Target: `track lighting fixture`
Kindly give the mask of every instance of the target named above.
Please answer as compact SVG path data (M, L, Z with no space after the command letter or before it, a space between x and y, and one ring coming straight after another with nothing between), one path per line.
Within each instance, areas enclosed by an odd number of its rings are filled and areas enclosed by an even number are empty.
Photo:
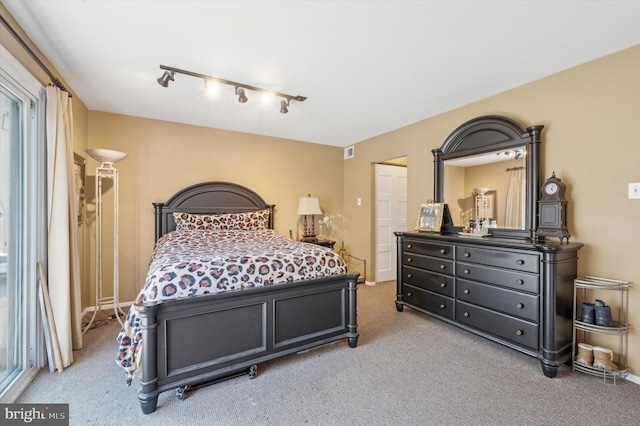
M173 81L175 80L173 71L165 71L162 77L158 78L158 80L157 80L160 85L164 87L168 87L169 81Z
M170 81L175 81L175 73L184 74L203 79L205 83L205 87L209 88L217 83L220 83L234 86L236 95L240 103L245 103L249 100L244 90L250 90L262 93L264 95L270 94L271 96L283 98L280 103L280 112L284 114L288 113L288 108L291 100L302 102L308 98L298 95L294 96L278 92L275 92L257 87L236 82L215 77L175 68L162 65L159 67L165 71L162 77L157 79L158 83L164 87L168 87Z
M511 158L516 160L522 157L526 154L526 151L521 149L514 149L516 150L511 150L498 152L495 154L499 157L506 157L511 159Z
M246 103L248 100L247 96L245 94L244 89L240 88L241 89L236 88L236 94L238 97L238 101L241 103Z

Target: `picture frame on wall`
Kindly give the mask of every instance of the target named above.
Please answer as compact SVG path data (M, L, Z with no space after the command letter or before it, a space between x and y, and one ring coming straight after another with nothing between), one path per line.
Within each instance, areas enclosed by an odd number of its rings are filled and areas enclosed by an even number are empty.
M439 232L441 227L444 208L444 203L438 203L428 202L428 203L419 204L417 213L415 230L427 232Z
M85 198L85 158L74 152L74 183L77 213L77 222L79 226L83 223L83 218Z

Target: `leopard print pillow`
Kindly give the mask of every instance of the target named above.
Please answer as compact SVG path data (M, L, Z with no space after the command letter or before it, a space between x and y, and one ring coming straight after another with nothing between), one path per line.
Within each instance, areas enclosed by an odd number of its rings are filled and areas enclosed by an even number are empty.
M196 229L219 230L260 230L269 229L269 209L265 209L258 211L237 213L215 214L195 214L179 212L174 212L173 215L176 225L176 230L191 230Z

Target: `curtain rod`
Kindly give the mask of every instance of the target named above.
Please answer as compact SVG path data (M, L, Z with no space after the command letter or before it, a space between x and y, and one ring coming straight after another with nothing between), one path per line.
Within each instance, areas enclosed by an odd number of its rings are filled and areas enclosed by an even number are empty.
M33 51L20 36L11 26L4 17L0 14L0 20L4 26L10 33L45 72L49 77L54 85L60 89L68 93L71 98L71 94L62 83L47 67L38 57Z
M506 169L507 173L509 171L513 171L518 170L525 169L524 165L519 167L508 168Z

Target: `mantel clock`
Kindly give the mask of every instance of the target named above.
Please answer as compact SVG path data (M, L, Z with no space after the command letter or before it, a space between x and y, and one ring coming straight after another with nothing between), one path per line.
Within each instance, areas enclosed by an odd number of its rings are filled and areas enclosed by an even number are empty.
M568 243L570 235L567 226L567 208L568 202L565 197L566 185L560 181L562 179L557 178L555 172L541 185L541 197L538 203L538 227L536 231L536 238L541 239L545 237L559 237L561 244L566 237Z

